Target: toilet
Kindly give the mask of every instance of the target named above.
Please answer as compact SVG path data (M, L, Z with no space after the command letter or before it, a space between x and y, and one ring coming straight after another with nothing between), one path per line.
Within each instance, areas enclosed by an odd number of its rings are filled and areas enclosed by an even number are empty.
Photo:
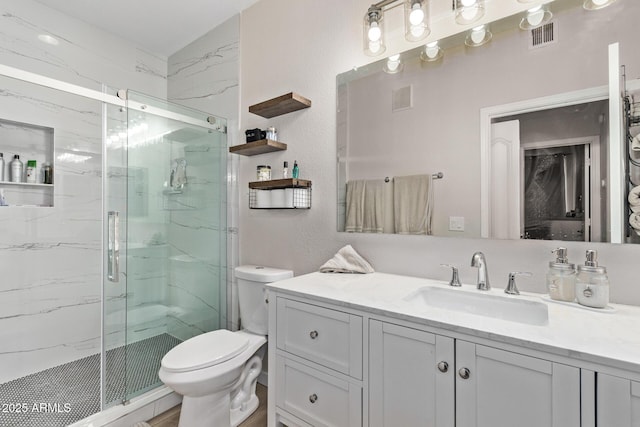
M159 374L160 379L170 388L183 396L179 427L236 427L257 409L259 401L255 393L257 379L262 369L262 360L265 354L268 329L267 303L264 284L293 277L293 271L250 265L236 267L235 271L238 287L238 295L242 330L234 332L223 329L201 334L185 341L170 350L162 359Z

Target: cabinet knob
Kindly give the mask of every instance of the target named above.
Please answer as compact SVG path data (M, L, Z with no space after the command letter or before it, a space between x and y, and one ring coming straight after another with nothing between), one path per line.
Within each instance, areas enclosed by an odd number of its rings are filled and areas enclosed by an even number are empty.
M316 402L318 398L318 397L315 393L309 396L309 400L312 404Z
M437 365L437 366L440 371L441 372L446 373L448 370L448 363L445 361L440 361Z
M468 379L470 376L470 370L467 368L461 368L459 371L459 376L463 379Z
M310 335L309 333L311 339L316 339L318 336L319 335L317 331L315 330L314 330L310 332Z

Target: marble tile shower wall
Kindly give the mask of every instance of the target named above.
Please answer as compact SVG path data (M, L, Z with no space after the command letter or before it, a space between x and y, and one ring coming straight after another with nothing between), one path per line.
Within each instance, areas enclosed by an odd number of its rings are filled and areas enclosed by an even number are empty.
M0 351L0 383L34 372L97 353L101 342L101 286L102 164L101 105L97 102L4 78L0 83L0 118L54 128L55 153L54 198L53 208L11 207L0 210L0 264L4 278L0 283ZM29 0L3 0L0 4L0 63L100 91L102 82L116 88L132 88L162 98L167 94L166 59L150 54L116 37ZM58 46L41 43L38 34L50 34L59 40ZM74 161L58 159L64 154L78 156ZM122 294L114 288L112 298L121 298ZM0 141L1 152L4 148L5 141Z
M234 145L238 130L239 86L239 30L240 20L239 16L235 16L168 58L168 99L176 103L227 118L228 125L227 144ZM227 229L222 231L226 233L227 271L217 273L226 275L228 293L227 298L233 311L227 315L230 328L237 328L237 306L236 287L234 283L233 268L238 265L238 216L237 157L226 156L227 178L227 195L223 203L223 212L227 212ZM194 304L208 304L207 299L211 293L211 289L201 288L191 297L184 292L182 297L176 296L188 306ZM210 230L206 232L216 233L221 231ZM201 286L205 286L211 281L205 281ZM197 298L202 298L201 303L196 303Z

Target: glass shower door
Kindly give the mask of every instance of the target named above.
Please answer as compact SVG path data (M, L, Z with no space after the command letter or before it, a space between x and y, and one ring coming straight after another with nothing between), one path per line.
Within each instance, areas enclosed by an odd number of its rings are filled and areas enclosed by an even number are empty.
M124 198L113 196L110 200L118 214L120 233L120 283L112 283L115 293L123 296L118 303L124 325L119 342L107 351L105 370L113 373L110 387L106 387L108 401L110 388L124 401L162 384L157 375L161 358L172 348L187 338L226 326L226 123L224 119L216 118L128 90L125 128L112 128L105 137L109 146L119 146L110 157L113 167L110 176L116 194L125 194ZM126 164L120 174L118 162ZM110 215L112 225L115 221L115 213ZM117 206L119 199L126 202Z

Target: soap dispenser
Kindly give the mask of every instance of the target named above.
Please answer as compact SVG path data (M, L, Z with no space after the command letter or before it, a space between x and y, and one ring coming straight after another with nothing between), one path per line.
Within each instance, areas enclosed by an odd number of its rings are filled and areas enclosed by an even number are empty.
M575 300L575 286L576 282L575 265L568 262L567 255L567 248L559 247L552 251L556 256L556 260L549 263L549 269L546 277L548 290L550 298L554 300L572 302Z
M587 250L585 264L578 266L578 273L576 283L576 297L579 304L590 307L597 308L605 308L609 301L609 283L605 267L598 266L597 259L597 252L594 250Z

